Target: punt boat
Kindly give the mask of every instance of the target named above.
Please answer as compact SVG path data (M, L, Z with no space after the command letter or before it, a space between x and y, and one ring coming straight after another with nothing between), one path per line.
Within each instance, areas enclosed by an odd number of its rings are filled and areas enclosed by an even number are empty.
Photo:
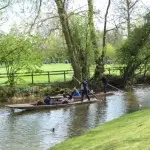
M114 93L109 92L107 93L103 93L91 94L90 97L92 98L89 102L86 98L83 102L79 100L82 98L78 96L72 98L75 100L73 101L68 102L70 103L62 104L59 100L58 103L51 105L36 105L35 103L33 104L34 103L20 104L16 104L4 105L7 107L13 110L17 109L28 110L34 110L49 109L59 108L68 107L73 105L77 105L88 104L93 103L100 102L104 100L103 98L106 96L114 95ZM60 96L56 97L58 96L54 97L53 96L53 100L55 100L59 98L60 98Z

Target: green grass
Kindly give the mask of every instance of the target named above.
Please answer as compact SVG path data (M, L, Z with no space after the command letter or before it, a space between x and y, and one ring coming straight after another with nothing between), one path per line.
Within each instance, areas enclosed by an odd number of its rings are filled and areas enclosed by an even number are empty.
M67 70L71 70L72 68L70 64L63 64L59 63L61 64L42 64L44 65L40 68L38 68L44 71L52 71ZM34 83L48 83L48 75L40 75L38 76L34 76ZM64 81L64 76L63 74L61 75L51 75L50 78L50 82L55 82ZM31 76L27 76L25 77L20 77L25 81L23 82L30 83L32 82L32 78ZM2 84L7 81L7 78L0 78L0 84ZM67 74L66 77L66 81L71 80L71 74ZM0 73L6 73L6 69L4 68L0 68ZM21 72L25 71L23 70L21 71L19 72ZM3 74L2 76L4 76Z
M150 109L146 109L146 110L139 111L134 113L125 115L119 118L107 123L102 126L96 128L86 133L82 136L70 139L67 140L51 148L50 150L150 150Z
M65 70L71 70L72 68L71 64L66 64L60 63L58 64L43 64L43 65L40 69L44 71L52 71Z
M71 64L66 64L61 63L57 64L43 64L41 68L38 68L44 71L51 71L64 70L68 70L72 69ZM6 69L4 68L0 68L0 73L6 73ZM23 69L22 71L24 71Z
M72 70L72 68L71 64L68 64L61 63L57 64L42 64L44 65L40 68L38 69L45 71L53 71L68 70ZM40 75L38 76L34 76L34 83L48 83L48 75ZM64 81L64 78L63 71L61 75L51 75L50 78L50 82L54 82L58 81L56 82ZM27 76L25 77L21 77L24 81L24 82L28 84L28 83L32 83L32 78L31 76ZM115 75L119 75L120 73L120 71L118 70L114 70L112 68L110 73ZM67 81L71 80L72 76L71 74L66 74L66 81ZM6 76L5 78L0 78L0 84L2 84L7 81L7 80ZM107 65L105 66L106 68L111 67L119 67L119 65ZM4 68L0 68L0 73L6 73L6 69ZM92 76L94 72L94 67L90 67L93 69L91 72L91 76ZM105 74L109 74L109 71L107 70L106 69ZM0 77L4 76L5 75L0 75ZM19 71L22 72L24 72L24 70Z

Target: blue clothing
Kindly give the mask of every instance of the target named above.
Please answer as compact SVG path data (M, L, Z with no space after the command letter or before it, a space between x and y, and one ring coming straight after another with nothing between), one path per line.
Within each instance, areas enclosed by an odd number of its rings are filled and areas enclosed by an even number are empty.
M89 90L88 86L87 81L83 80L85 81L82 82L83 90L87 92L88 90L89 92Z
M44 100L44 102L46 105L50 105L51 100L50 97L46 97Z
M82 102L85 94L88 99L89 101L90 99L90 97L88 95L89 90L87 81L84 80L82 83L83 88L82 91L81 100Z
M77 89L73 92L72 96L81 96L78 90Z

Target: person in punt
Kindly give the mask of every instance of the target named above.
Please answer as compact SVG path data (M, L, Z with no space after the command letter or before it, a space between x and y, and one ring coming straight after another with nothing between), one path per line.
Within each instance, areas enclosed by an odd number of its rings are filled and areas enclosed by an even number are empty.
M104 92L105 94L107 91L108 80L107 79L104 75L101 80L102 80Z
M52 101L49 95L44 99L44 104L49 105L53 104L52 103Z
M62 100L62 104L68 104L69 103L69 99L68 99L66 94L64 92L63 97L61 100Z
M84 77L81 83L80 83L82 86L82 92L81 97L81 101L82 103L85 95L86 95L87 98L90 102L90 98L88 94L90 90L89 90L87 81L86 81Z
M50 96L49 95L45 97L43 101L38 100L36 104L33 105L51 105L52 103Z
M81 97L81 95L77 88L75 87L74 87L72 92L70 93L72 94L68 94L69 98L67 99L72 100L73 98L74 97Z

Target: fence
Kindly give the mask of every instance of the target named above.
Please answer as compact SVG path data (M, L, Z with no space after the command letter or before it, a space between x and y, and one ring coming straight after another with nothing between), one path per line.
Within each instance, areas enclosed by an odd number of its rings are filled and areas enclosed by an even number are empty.
M73 71L74 70L58 70L60 71L55 71L41 72L37 72L21 73L15 73L14 76L18 82L33 83L31 84L38 83L45 83L60 82L64 81L64 82L68 81L72 79ZM112 67L110 68L105 68L105 74L109 74L110 75L114 74L117 75L121 75L123 73L124 69L123 67ZM5 73L1 73L0 76L0 84L4 84L7 80L7 74ZM90 70L90 76L92 76L94 72L94 70Z

